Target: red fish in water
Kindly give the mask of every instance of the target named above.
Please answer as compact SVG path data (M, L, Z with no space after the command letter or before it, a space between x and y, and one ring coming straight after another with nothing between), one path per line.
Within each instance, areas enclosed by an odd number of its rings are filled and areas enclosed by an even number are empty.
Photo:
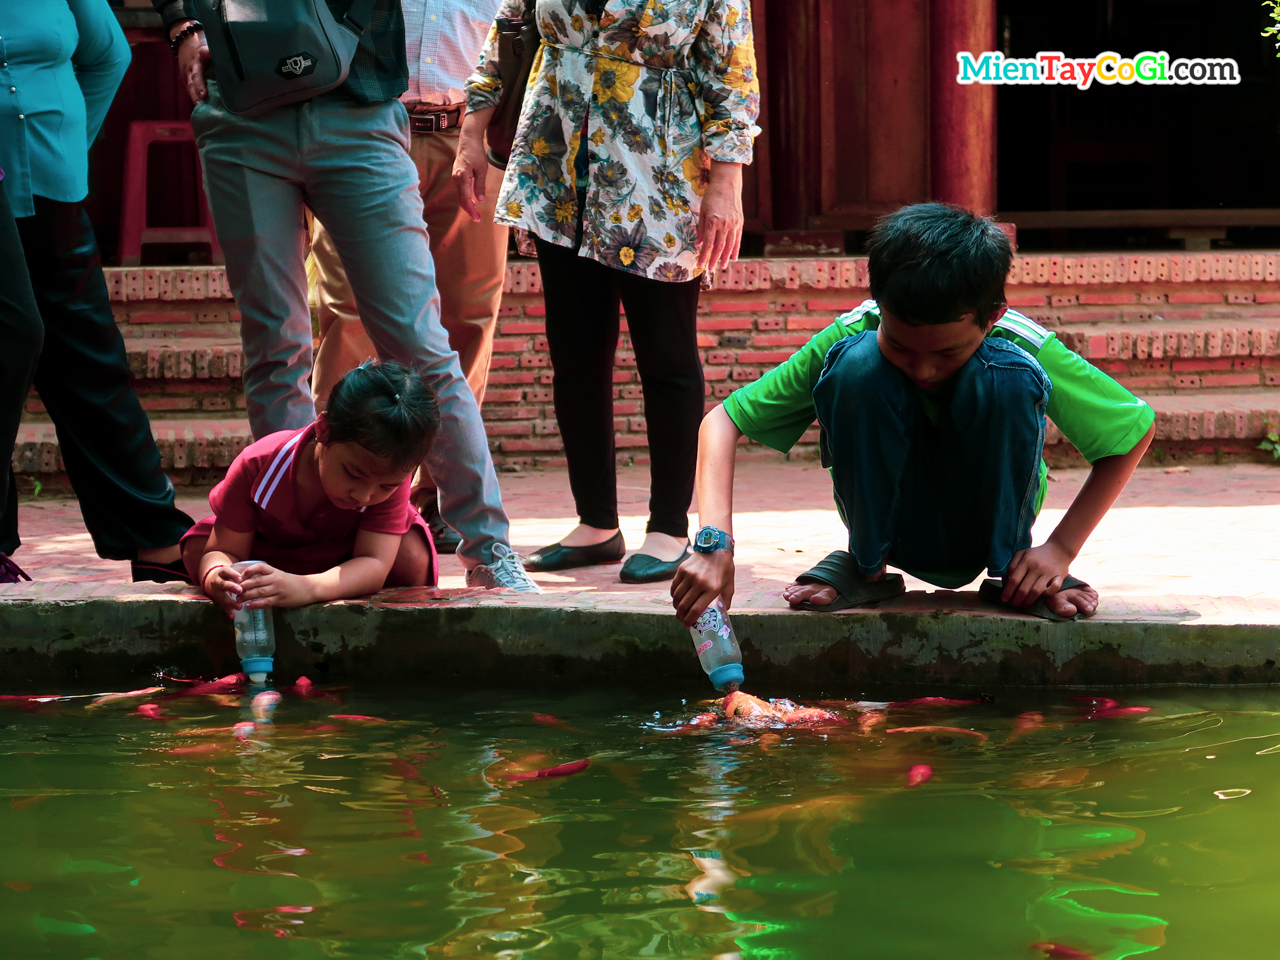
M918 764L911 767L907 775L907 787L912 788L920 785L931 779L933 775L933 770L931 766L926 764Z
M246 679L244 673L236 673L207 682L197 682L183 690L177 691L172 695L176 697L189 696L198 696L216 694L228 694L236 691L245 683Z
M978 699L953 699L942 697L925 697L904 701L888 703L889 707L897 709L919 707L941 707L968 706L980 704L982 701Z
M0 695L0 705L14 707L28 711L33 711L37 709L41 702L52 701L58 699L59 695L51 694L49 695Z
M232 732L236 739L243 741L251 738L255 731L255 723L245 721L234 724L232 728Z
M1090 709L1095 710L1110 709L1119 706L1119 702L1111 698L1101 697L1084 696L1080 697L1072 697L1073 700L1091 703L1093 705Z
M1016 718L1013 730L1007 740L1012 740L1039 728L1044 722L1044 715L1034 712L1024 712Z
M980 732L957 727L928 725L930 726L919 726L892 728L885 732L892 733L926 733L946 735L958 735L972 737L980 741L986 741L988 736Z
M525 780L544 779L568 776L582 772L588 768L590 763L589 758L535 771L508 775L506 779L511 780Z
M306 677L302 676L291 686L283 688L281 692L291 694L304 699L327 699L340 704L342 699L330 691L323 691L316 689L313 683ZM345 689L344 686L336 689Z
M336 715L330 715L332 719L378 723L386 723L390 721L384 719L372 716L365 715L345 714L340 714Z
M169 754L179 756L193 756L206 755L218 752L225 749L225 745L218 743L205 743L196 745L177 747L165 751Z
M886 721L887 715L885 711L877 710L867 710L860 714L858 718L858 722L859 732L864 735L870 734L873 729Z
M1042 951L1051 960L1096 960L1092 955L1068 946L1052 943L1033 943L1030 948Z
M160 685L124 692L115 692L103 694L99 696L86 706L88 710L105 704L124 700L150 696L157 693L163 693L166 689Z
M1138 715L1149 712L1151 708L1147 706L1132 706L1130 707L1114 707L1093 711L1082 717L1075 718L1079 721L1120 718Z
M419 780L423 779L421 774L413 764L406 760L399 758L394 758L390 761L392 769L396 775L403 779L410 780Z
M754 719L777 720L787 724L810 723L842 723L842 719L837 715L821 709L798 707L786 701L769 703L741 691L733 691L720 701L727 719Z
M158 705L153 703L147 703L137 706L135 713L138 715L150 720L163 721L169 720L174 718L165 716Z
M565 721L551 714L539 713L534 713L533 718L534 722L539 724L551 726L565 726Z

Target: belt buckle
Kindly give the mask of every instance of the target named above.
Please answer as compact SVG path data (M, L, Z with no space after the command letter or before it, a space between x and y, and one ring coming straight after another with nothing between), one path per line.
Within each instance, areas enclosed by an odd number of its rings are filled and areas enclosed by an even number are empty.
M429 112L412 116L413 123L411 125L415 132L426 133L440 132L448 128L448 116L446 111Z

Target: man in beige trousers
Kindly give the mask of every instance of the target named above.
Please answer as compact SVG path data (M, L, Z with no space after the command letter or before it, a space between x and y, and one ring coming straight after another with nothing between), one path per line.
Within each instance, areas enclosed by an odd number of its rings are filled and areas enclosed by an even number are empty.
M411 136L410 155L416 166L441 304L441 319L478 404L483 401L503 285L509 230L493 223L494 209L502 178L501 170L489 168L485 203L479 204L480 222L474 222L462 210L451 178L464 106L463 82L471 74L501 0L402 0L409 70L409 88L401 98L410 114ZM351 368L378 355L363 328L347 278L327 230L317 219L312 224L311 245L317 272L317 305L320 339L312 376L312 393L321 411L334 384ZM435 484L424 463L414 479L412 500L428 522L439 551L453 553L460 538L439 516Z

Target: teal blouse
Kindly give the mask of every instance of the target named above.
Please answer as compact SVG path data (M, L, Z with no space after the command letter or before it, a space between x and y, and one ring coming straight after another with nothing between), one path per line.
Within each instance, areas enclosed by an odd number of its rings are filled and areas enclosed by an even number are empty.
M0 167L4 172L3 185L16 218L34 215L33 194L61 202L78 202L87 196L88 149L100 129L131 57L126 39L107 0L0 0Z

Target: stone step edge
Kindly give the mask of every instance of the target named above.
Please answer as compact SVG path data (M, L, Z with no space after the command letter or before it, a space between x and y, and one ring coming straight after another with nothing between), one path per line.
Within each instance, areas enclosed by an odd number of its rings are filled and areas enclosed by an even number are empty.
M1105 254L1073 256L1059 254L1015 256L1006 282L1011 286L1216 283L1228 282L1273 284L1280 280L1280 251L1250 252L1246 253L1170 254ZM866 257L831 258L752 258L739 260L725 270L716 272L709 281L709 289L732 292L777 289L869 289ZM206 300L231 299L224 267L104 267L111 300L116 302ZM504 293L540 293L540 271L537 262L508 262L504 282ZM1058 296L1041 295L1041 304L1139 302L1137 295L1096 293ZM1280 302L1279 288L1269 302Z
M1237 598L1149 598L1157 609L1144 611L1144 598L1121 598L1127 611L1061 625L980 606L975 593L905 597L877 609L815 616L778 609L740 611L734 622L748 656L749 674L759 682L805 683L855 691L868 682L977 683L997 685L1275 682L1274 638L1280 612L1274 601L1244 601ZM672 656L688 656L688 639L663 598L627 605L596 601L589 595L526 597L512 594L451 598L422 593L319 605L274 613L288 636L313 638L307 643L287 643L276 653L279 674L378 679L448 676L453 681L493 683L494 671L533 683L558 682L563 688L598 681L670 685ZM0 587L0 666L50 684L76 670L83 676L135 677L162 664L178 664L189 676L216 676L235 668L225 615L212 604L189 595L77 596L75 582L37 597L21 598L30 586Z
M1280 390L1261 390L1257 392L1213 393L1199 391L1190 394L1146 397L1156 413L1156 440L1181 441L1235 440L1254 441L1264 438L1269 425L1280 426ZM165 469L226 468L245 446L254 441L247 421L242 419L153 420L151 424ZM44 474L64 472L55 426L51 423L25 423L20 426L11 459L14 472ZM1067 442L1051 419L1046 426L1045 445L1055 445ZM816 431L810 430L801 442L816 442Z

